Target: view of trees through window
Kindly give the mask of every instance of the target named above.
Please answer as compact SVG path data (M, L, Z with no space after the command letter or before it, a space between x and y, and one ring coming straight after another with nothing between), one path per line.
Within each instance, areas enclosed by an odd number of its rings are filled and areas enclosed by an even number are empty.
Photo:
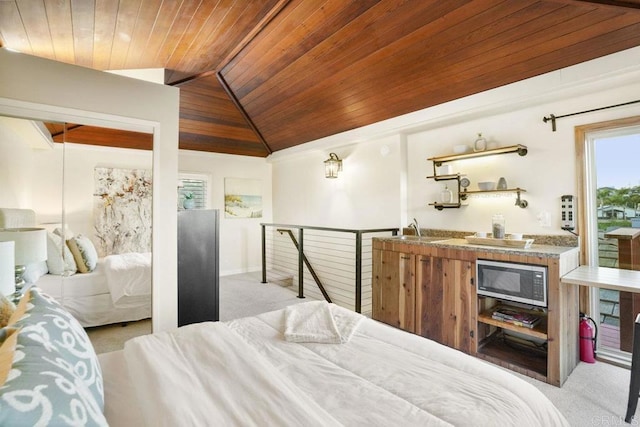
M638 163L640 156L640 132L626 135L596 139L594 144L597 188L596 193L598 233L598 258L600 266L618 268L618 239L606 238L605 234L622 227L640 228L640 170ZM620 296L618 291L601 289L599 293L600 325L600 345L617 350L621 349L620 336Z
M604 138L595 140L595 158L597 174L597 192L596 196L597 204L598 228L602 233L615 228L624 227L640 227L640 223L633 225L640 220L640 170L638 163L640 156L640 132L634 134Z
M602 187L597 189L597 198L599 206L599 219L598 223L599 229L604 230L613 227L632 227L631 219L636 217L636 215L640 210L640 185L637 186L617 188L611 187Z

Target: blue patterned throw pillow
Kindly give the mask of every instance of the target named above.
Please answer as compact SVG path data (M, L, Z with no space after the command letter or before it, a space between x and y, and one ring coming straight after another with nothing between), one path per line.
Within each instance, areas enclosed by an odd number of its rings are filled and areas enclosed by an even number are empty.
M0 425L51 426L77 425L88 426L108 426L103 414L104 399L101 369L93 347L81 325L53 299L34 288L30 288L23 298L29 298L25 313L10 326L20 328L9 374L4 384L0 385Z

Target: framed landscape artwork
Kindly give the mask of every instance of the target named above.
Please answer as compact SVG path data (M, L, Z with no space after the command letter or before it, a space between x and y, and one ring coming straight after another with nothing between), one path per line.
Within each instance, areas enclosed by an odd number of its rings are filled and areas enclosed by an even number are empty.
M261 180L234 178L225 178L225 218L262 218L262 185Z

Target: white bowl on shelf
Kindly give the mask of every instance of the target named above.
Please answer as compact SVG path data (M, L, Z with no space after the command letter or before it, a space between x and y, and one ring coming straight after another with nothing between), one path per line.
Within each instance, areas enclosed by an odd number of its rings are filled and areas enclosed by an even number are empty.
M490 181L485 181L483 182L478 182L478 188L482 191L491 191L495 190L496 186L496 182Z
M463 145L455 145L453 148L453 152L456 154L462 154L467 152L468 150L469 152L470 147L467 145L461 144Z

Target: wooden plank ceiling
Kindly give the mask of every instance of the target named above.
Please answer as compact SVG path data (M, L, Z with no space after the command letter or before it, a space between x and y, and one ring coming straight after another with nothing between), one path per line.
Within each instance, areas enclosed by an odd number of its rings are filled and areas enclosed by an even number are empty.
M166 68L166 83L181 87L180 149L261 156L333 134L404 114L640 45L640 0L537 0L357 0L221 0L217 1L191 0L0 0L0 44L25 53L102 70L149 68ZM106 143L117 135L90 136L100 130L75 128L66 135L85 133L77 140L92 139Z

